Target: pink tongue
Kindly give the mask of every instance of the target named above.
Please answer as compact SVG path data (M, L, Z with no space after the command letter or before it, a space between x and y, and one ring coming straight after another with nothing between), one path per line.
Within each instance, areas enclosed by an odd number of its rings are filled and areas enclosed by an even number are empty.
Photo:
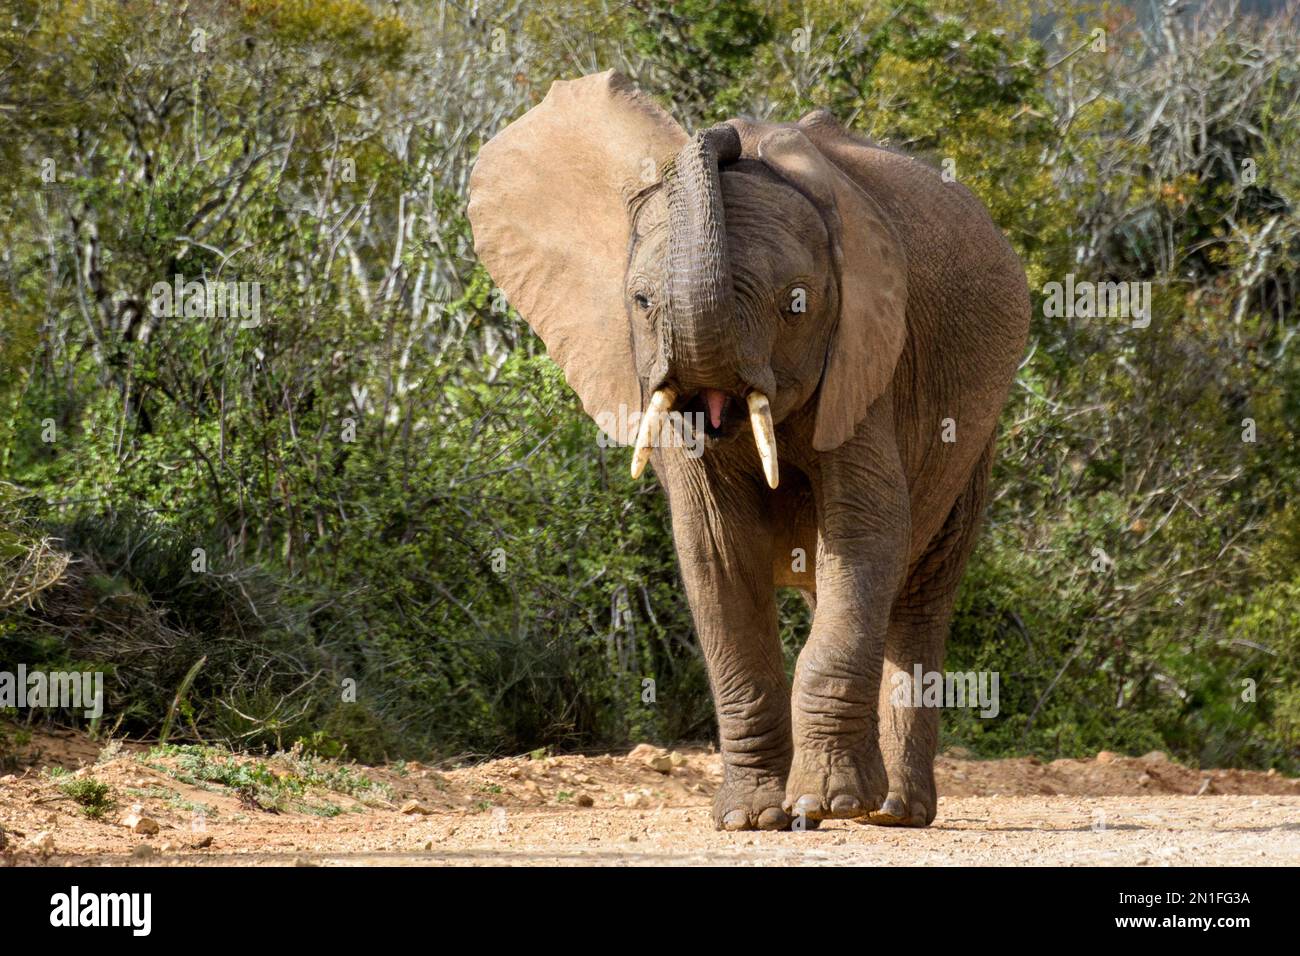
M705 389L704 394L708 407L712 427L716 429L721 427L722 415L727 396L724 392L714 389Z

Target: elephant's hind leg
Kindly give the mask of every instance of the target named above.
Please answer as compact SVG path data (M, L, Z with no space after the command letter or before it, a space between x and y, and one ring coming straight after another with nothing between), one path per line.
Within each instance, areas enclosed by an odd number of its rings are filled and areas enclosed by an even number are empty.
M938 535L909 573L907 583L895 603L887 633L879 705L880 742L889 783L888 794L882 806L863 821L879 825L928 826L937 812L937 795L933 769L939 734L940 708L914 699L914 674L918 664L923 675L941 671L955 595L979 529L986 498L987 482L993 456L992 440Z

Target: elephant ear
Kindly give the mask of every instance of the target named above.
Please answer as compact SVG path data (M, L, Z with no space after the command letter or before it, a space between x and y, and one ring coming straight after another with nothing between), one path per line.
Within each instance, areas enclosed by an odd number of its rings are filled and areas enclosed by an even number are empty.
M663 166L689 139L677 122L613 70L553 84L544 100L481 147L470 179L468 212L477 255L512 304L539 335L589 413L615 442L630 443L634 436L622 433L617 424L641 409L640 385L635 373L624 296L624 277L630 240L629 200L633 194L656 180Z
M829 347L817 405L813 443L817 451L830 451L849 439L872 404L887 391L906 340L906 262L901 243L877 204L818 149L802 130L792 127L779 127L762 135L757 144L758 157L809 198L821 211L830 232L839 282L840 314Z

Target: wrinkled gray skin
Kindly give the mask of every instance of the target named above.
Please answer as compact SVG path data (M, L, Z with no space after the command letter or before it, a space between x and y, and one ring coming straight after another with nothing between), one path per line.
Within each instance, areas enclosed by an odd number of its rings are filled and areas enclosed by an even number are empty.
M933 765L940 717L936 709L892 706L890 675L941 669L952 603L983 512L997 420L1025 346L1030 306L1022 267L977 199L921 163L854 138L821 111L788 126L732 122L690 137L626 79L611 72L555 84L546 100L483 147L471 183L469 213L480 258L539 334L592 415L641 403L665 386L677 393L676 410L699 413L728 395L719 428L709 427L704 455L692 458L680 447L654 448L650 462L667 492L684 585L707 662L717 709L726 778L713 803L716 824L727 829L781 829L794 819L855 818L883 825L927 826L937 812ZM815 612L790 688L779 646L775 589L800 587ZM770 398L779 455L780 485L767 487L746 411L746 396L757 390Z
M812 449L813 403L840 306L827 226L813 203L754 158L716 165L705 134L684 148L662 190L632 209L634 232L625 285L644 395L667 382L684 394L677 407L702 411L690 396L707 387L740 396L755 388L772 397L782 475L777 491L766 488L741 401L731 400L723 427L698 460L671 448L657 449L651 459L669 498L681 570L715 694L726 780L714 801L715 823L724 829L784 829L793 818L860 818L883 825L928 826L937 811L933 769L940 713L935 709L890 706L891 673L941 669L954 596L984 507L996 420L1026 340L1028 301L1023 272L1008 245L971 194L915 161L889 151L865 148L847 173L880 206L907 253L908 336L889 391L876 401L849 441L828 453ZM798 660L792 695L782 665L774 591L777 586L800 586L815 610L810 636ZM714 211L720 204L724 221L693 223L674 206ZM793 288L807 290L807 312L789 310ZM945 418L955 422L957 441L939 440ZM807 555L808 573L795 573L794 548Z

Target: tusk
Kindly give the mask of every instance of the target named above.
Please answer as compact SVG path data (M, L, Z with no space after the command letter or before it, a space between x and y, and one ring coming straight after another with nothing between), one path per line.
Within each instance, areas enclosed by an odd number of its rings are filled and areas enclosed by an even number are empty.
M777 488L779 479L778 470L778 460L774 429L769 400L763 393L757 391L749 393L747 399L754 438L768 485L773 489Z
M676 392L670 388L661 388L653 394L648 407L641 419L631 464L631 474L634 479L640 477L651 455L652 447L652 436L656 436L661 429L663 420L676 398Z

